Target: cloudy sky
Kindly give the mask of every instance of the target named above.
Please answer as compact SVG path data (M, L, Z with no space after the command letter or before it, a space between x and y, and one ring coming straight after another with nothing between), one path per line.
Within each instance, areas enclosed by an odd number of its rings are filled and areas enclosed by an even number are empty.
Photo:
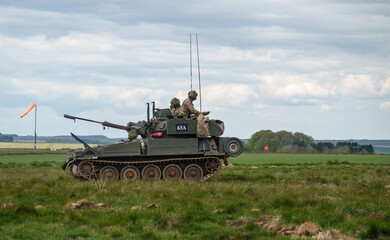
M33 135L34 117L33 111L22 119L18 118L32 101L38 105L37 132L39 136L76 134L83 135L102 134L111 137L126 137L126 132L115 129L103 130L101 126L80 121L76 122L63 118L63 113L121 124L146 119L146 102L156 101L158 108L167 108L173 96L184 100L190 88L189 51L189 34L198 33L202 87L202 109L211 111L210 118L224 120L226 128L225 136L248 138L255 132L263 129L297 131L310 135L317 139L390 139L390 1L353 0L235 1L178 1L58 1L0 0L0 132L22 135ZM196 60L194 55L193 86L198 90ZM200 108L198 99L194 107ZM193 53L197 50L193 44Z

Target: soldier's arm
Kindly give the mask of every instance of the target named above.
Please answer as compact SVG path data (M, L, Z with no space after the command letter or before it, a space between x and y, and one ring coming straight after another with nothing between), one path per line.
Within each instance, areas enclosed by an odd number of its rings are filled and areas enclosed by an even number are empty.
M180 111L180 109L175 109L173 112L173 117L177 117L179 115Z
M198 114L200 112L196 110L193 105L190 101L187 101L186 103L187 107L190 111L192 113Z

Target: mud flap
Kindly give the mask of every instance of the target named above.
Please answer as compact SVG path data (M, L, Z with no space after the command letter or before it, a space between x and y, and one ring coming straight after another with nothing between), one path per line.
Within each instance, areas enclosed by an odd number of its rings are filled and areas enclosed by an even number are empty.
M75 161L74 159L70 161L69 160L62 165L62 168L65 172L66 169L66 167L67 169L69 165Z
M67 166L67 162L63 164L62 167L63 171L65 171Z

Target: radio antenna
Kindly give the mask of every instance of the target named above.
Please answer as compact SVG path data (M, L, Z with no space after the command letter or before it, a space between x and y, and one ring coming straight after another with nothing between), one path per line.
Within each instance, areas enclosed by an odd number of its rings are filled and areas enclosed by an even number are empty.
M190 33L190 75L191 87L191 91L192 89L192 37Z
M200 71L199 56L198 38L198 36L196 32L196 37L197 53L198 69L199 85L199 90L200 106L200 112L202 112L202 100L201 95L202 97L201 90L201 84Z

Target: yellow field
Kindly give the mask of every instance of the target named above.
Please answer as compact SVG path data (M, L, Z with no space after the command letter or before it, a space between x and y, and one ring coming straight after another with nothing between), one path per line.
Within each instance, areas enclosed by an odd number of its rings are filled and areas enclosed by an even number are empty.
M50 149L54 151L56 150L63 149L72 149L83 148L85 147L81 144L71 143L37 143L37 149ZM0 142L0 149L5 149L3 148L10 149L33 149L35 144L31 143L17 143L9 142L11 143L4 142ZM95 144L90 144L91 148L92 147L98 146Z

